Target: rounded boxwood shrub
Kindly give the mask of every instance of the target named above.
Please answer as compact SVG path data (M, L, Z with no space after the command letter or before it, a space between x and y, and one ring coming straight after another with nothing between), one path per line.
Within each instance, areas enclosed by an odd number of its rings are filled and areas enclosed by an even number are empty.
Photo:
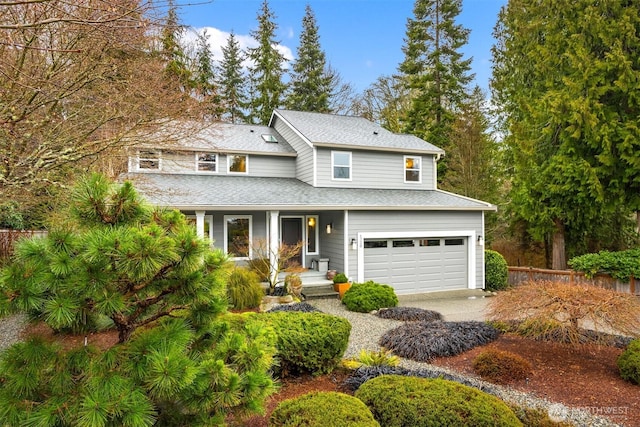
M636 384L640 384L640 339L635 339L630 343L622 354L617 358L617 363L620 374L623 379Z
M511 352L494 349L487 349L476 356L472 364L474 371L483 378L492 382L503 384L526 379L531 374L532 368L531 363L517 354Z
M357 398L343 393L333 392L312 392L296 398L282 401L271 414L268 426L273 427L324 427L328 426L337 427L379 427L380 425L374 418L371 412L365 404Z
M497 291L506 289L508 286L508 268L506 260L499 252L491 250L485 250L485 290L490 291Z
M382 375L366 382L356 391L355 396L361 400L369 407L375 418L380 424L386 427L456 426L521 426L521 423L511 409L500 399L471 387L454 382L441 379L431 379L394 375Z
M252 271L242 267L237 267L231 272L227 281L227 295L232 307L240 310L250 308L255 308L259 306L265 294L260 284L258 275Z
M282 377L291 372L307 372L317 375L331 372L339 363L347 348L351 329L351 325L347 319L325 313L283 312L264 313L265 321L274 328L277 338L276 346L279 363L278 369Z
M394 307L398 305L398 299L392 287L388 285L376 283L372 281L368 281L364 283L354 283L344 294L342 301L346 306L349 311L367 313L381 308Z

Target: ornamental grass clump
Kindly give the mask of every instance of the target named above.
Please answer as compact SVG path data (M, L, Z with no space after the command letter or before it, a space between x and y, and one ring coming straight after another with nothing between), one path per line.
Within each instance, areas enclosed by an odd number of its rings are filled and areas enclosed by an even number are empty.
M372 281L368 281L364 283L354 283L345 293L342 299L342 303L344 303L349 311L366 313L383 308L398 306L398 299L392 287L388 285L376 283Z
M505 403L496 397L467 386L454 382L441 379L430 379L393 375L382 375L366 382L355 392L355 397L363 401L370 409L375 419L382 425L386 427L447 426L465 427L490 426L523 426L515 414Z
M351 329L351 325L347 319L340 317L322 313L276 312L263 314L264 321L275 330L277 337L276 343L278 364L278 373L283 377L291 373L306 372L316 375L329 373L337 367L347 348Z
M490 320L500 322L515 322L520 325L518 332L524 336L535 339L551 339L576 345L587 342L593 342L612 345L615 335L601 332L611 332L637 338L640 334L640 301L633 295L618 292L594 286L546 281L535 281L526 283L500 293L489 301L487 316Z
M469 350L477 346L483 345L495 340L499 335L499 331L488 323L473 321L453 322L432 321L434 322L410 322L386 332L380 339L379 345L392 351L398 356L421 362L427 362L436 357L453 356Z
M265 294L260 284L258 275L252 271L242 267L236 267L231 272L227 280L227 293L231 306L235 309L239 310L255 308L259 306Z
M385 319L389 319L401 321L431 321L442 320L442 315L435 311L412 307L393 307L389 308L382 308L375 313L376 316Z
M512 382L524 380L531 375L532 369L531 363L517 354L511 352L494 349L487 349L476 356L472 363L473 370L484 379L499 384L507 384Z
M272 413L269 420L269 427L379 427L380 425L374 418L368 407L360 400L347 394L336 392L312 392L295 398L286 400L281 402Z

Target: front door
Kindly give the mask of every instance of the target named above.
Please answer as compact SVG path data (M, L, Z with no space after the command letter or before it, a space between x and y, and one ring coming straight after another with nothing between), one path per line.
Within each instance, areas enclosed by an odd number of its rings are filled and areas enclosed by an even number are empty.
M303 241L303 220L300 216L295 218L281 218L281 244L289 246L294 246ZM285 267L292 266L293 263L303 267L302 258L303 247L301 247L299 252L294 256L290 258Z

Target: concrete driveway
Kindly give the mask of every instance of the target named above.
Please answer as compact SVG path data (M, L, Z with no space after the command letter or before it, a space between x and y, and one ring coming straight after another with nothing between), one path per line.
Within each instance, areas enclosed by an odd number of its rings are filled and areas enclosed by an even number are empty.
M414 307L432 310L441 313L445 321L467 321L471 320L484 321L486 318L485 310L492 293L481 290L462 290L460 291L448 291L427 293L423 294L399 295L399 306Z

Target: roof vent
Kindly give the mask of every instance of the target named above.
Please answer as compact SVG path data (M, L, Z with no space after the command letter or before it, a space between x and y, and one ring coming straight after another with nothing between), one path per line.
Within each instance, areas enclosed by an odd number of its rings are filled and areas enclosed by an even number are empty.
M374 136L375 135L378 135L378 131L373 131Z
M253 133L254 133L254 129L250 129L250 132Z

